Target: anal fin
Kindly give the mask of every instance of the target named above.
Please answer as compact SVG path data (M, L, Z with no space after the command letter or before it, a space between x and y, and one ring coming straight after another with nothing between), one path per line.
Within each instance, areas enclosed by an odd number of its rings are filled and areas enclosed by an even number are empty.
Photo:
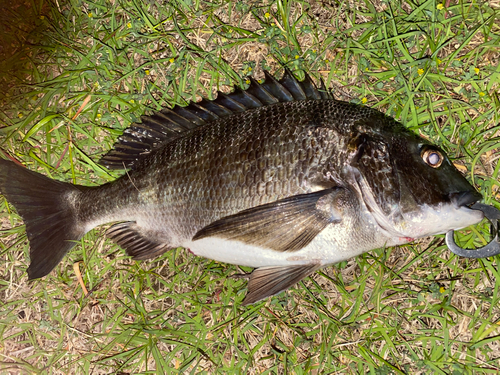
M242 303L244 305L255 303L265 298L276 294L287 289L312 273L322 267L316 263L302 265L280 266L263 267L255 269L250 276L250 279L248 283L248 292Z
M133 257L136 260L144 260L156 257L173 248L156 234L140 226L134 222L124 222L113 225L107 232L107 235L120 246L125 249L128 255Z

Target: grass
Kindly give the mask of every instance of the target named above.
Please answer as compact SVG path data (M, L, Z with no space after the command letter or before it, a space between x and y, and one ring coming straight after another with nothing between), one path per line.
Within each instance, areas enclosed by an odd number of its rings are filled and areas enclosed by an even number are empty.
M22 7L11 6L0 19L4 35L0 72L0 148L26 165L53 178L85 185L101 184L118 176L95 164L125 127L145 113L208 96L244 83L247 75L262 77L262 67L275 72L284 63L300 75L304 69L316 79L323 78L338 99L362 103L381 110L443 147L468 179L482 192L485 202L499 207L499 158L500 6L499 1L340 1L336 2L284 1L179 0L160 4L146 0L49 2L45 0L24 0ZM500 372L499 258L468 260L450 254L441 235L402 247L374 251L318 272L288 292L247 307L241 307L246 281L229 277L241 269L194 256L179 248L149 262L130 261L121 249L104 239L104 227L89 233L49 276L31 283L26 282L29 249L22 221L4 199L0 199L0 368L3 373L94 373L171 373L358 374L487 374ZM461 232L459 240L468 247L482 243L482 228ZM90 296L85 297L72 267L78 264Z

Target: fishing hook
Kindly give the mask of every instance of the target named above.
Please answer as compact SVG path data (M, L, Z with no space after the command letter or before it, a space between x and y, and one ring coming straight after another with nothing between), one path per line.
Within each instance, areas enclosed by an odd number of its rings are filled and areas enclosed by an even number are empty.
M500 211L494 207L479 203L475 203L470 208L475 210L479 210L483 212L485 217L491 222L491 231L493 238L489 243L482 247L475 249L465 249L460 247L455 243L453 230L446 233L446 244L452 252L460 256L468 258L484 258L494 256L500 254L499 229L498 222L500 219Z

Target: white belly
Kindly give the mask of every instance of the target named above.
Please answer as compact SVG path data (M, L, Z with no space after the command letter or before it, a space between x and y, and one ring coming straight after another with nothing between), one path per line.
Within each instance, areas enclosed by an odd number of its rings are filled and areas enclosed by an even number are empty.
M338 240L338 229L333 225L324 230L316 236L310 244L301 250L290 252L283 252L244 243L239 241L229 240L213 237L209 237L194 241L188 240L183 242L181 246L187 248L195 254L204 257L222 262L239 265L252 267L275 266L283 266L307 264L312 262L316 262L324 266L345 260L377 247L384 246L373 243L369 246L362 246L354 240L349 244Z

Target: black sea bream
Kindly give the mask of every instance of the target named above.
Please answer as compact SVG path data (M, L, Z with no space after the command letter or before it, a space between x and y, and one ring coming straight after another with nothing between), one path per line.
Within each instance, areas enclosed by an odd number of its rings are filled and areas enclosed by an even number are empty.
M180 245L198 255L219 261L256 268L250 277L245 304L252 303L286 289L319 268L342 261L373 249L407 243L415 239L469 226L482 220L483 212L467 207L482 198L454 167L443 150L409 131L401 124L374 109L333 99L327 91L318 89L308 76L301 83L287 70L283 77L279 82L266 72L266 81L260 84L253 80L247 90L238 89L230 94L219 93L217 98L161 111L126 129L113 150L101 159L100 163L109 168L129 169L121 178L98 187L85 187L52 180L6 160L0 160L0 192L15 206L25 223L30 246L31 263L28 269L29 279L39 278L49 273L84 234L101 224L115 222L107 234L136 259L152 258Z

